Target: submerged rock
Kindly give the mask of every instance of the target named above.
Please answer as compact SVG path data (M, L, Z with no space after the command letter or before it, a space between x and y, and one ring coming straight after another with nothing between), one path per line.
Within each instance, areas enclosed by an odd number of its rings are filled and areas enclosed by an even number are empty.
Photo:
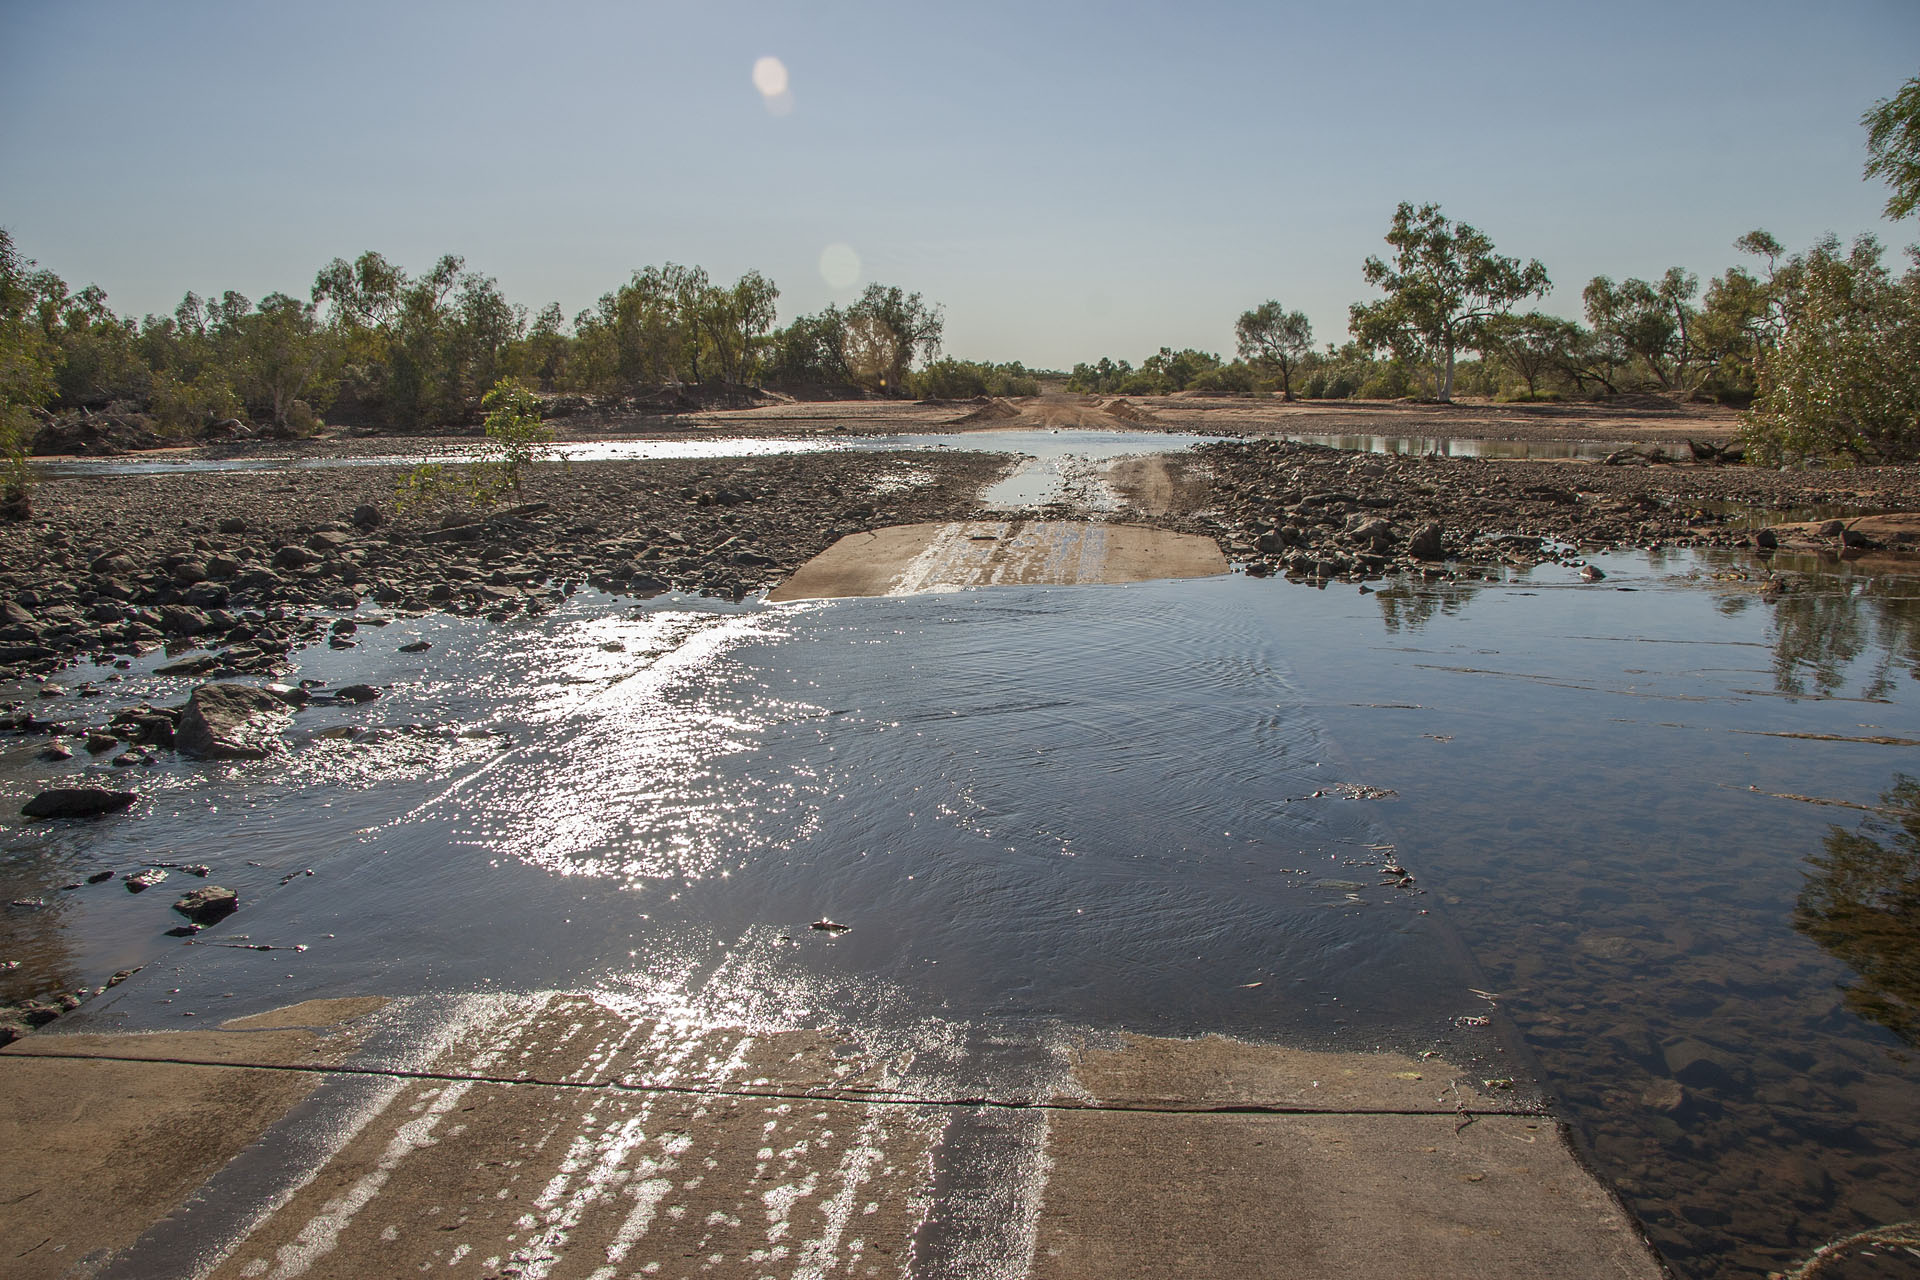
M56 1019L62 1011L58 1005L46 1001L30 999L0 1006L0 1045L5 1045Z
M37 795L22 807L21 812L24 817L40 819L91 817L129 808L139 798L135 792L94 787L51 788Z
M255 686L233 683L208 683L195 689L182 715L175 739L177 748L185 754L204 759L263 759L277 746L277 733L288 711L285 703L270 691Z
M172 908L197 924L204 925L212 924L236 911L238 907L237 892L221 886L209 886L190 891L175 902Z

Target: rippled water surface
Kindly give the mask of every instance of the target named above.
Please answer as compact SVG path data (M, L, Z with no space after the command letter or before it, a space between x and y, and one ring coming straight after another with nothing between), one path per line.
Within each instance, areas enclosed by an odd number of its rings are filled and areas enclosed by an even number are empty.
M158 963L96 1003L98 1019L142 1026L344 992L595 986L649 1000L696 990L760 1015L871 1027L1050 1027L1231 1034L1307 1045L1445 1047L1524 1077L1534 1060L1561 1110L1683 1275L1747 1275L1784 1265L1835 1235L1920 1213L1920 1071L1914 1066L1920 819L1913 818L1920 585L1829 566L1770 596L1741 561L1636 555L1598 559L1609 577L1590 586L1552 565L1496 583L1310 588L1237 577L1117 588L1024 588L782 607L579 597L547 619L501 625L432 616L359 631L359 649L305 653L299 676L390 684L380 702L303 711L275 761L134 769L148 798L130 819L62 827L4 827L6 896L47 901L5 916L8 995L73 986L143 960ZM92 870L203 862L248 905L189 948L163 936L180 872L142 896L112 882L65 890ZM95 718L132 696L184 697L188 683L140 674L156 657L74 708ZM0 770L8 804L57 772L12 748ZM1525 1040L1511 1053L1460 1026L1497 1009ZM302 952L215 948L238 938Z

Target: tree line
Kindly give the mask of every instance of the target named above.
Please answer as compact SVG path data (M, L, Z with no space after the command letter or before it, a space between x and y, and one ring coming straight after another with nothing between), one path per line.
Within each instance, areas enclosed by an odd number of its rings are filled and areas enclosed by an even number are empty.
M1237 357L1230 362L1211 352L1163 348L1137 368L1109 359L1074 366L1069 387L1094 392L1153 395L1180 391L1277 392L1287 399L1401 398L1414 395L1446 402L1458 393L1522 402L1652 391L1746 405L1757 394L1757 366L1796 308L1807 270L1807 255L1786 259L1781 245L1765 231L1750 232L1735 244L1760 260L1753 269L1736 265L1708 283L1703 295L1697 275L1676 265L1654 281L1595 276L1582 291L1586 324L1534 310L1520 313L1515 305L1544 294L1551 285L1543 264L1500 256L1482 231L1447 218L1436 205L1402 204L1385 237L1395 254L1366 259L1362 274L1387 296L1349 307L1350 341L1314 349L1309 318L1270 300L1237 318Z
M208 298L189 292L170 315L118 316L97 285L77 290L25 257L0 229L0 398L9 432L30 431L32 412L115 409L148 415L164 432L189 433L231 418L273 427L281 434L305 434L324 412L337 420L404 431L475 422L484 393L505 377L544 391L627 397L673 386L787 387L842 394L925 395L1033 394L1038 388L1024 367L939 359L945 322L941 308L900 287L872 284L855 300L776 326L777 285L756 270L729 284L712 280L702 267L671 264L643 268L569 321L556 302L534 314L505 296L496 280L449 254L415 275L374 251L321 267L306 297L274 292L256 301L231 290Z
M1519 306L1545 295L1552 284L1542 263L1500 255L1484 232L1447 218L1435 204L1398 207L1385 237L1392 254L1366 258L1361 275L1385 296L1349 307L1350 341L1315 351L1308 317L1270 300L1238 317L1236 358L1163 347L1138 368L1110 358L1074 366L1070 389L1125 394L1278 392L1287 400L1423 396L1448 402L1457 390L1514 402L1596 397L1640 391L1749 406L1743 434L1755 459L1770 464L1824 456L1865 463L1920 458L1920 248L1908 250L1913 266L1896 274L1876 237L1863 234L1847 246L1831 235L1795 255L1763 229L1734 242L1753 265L1736 265L1706 283L1680 265L1651 280L1595 276L1581 292L1585 323ZM1862 116L1868 135L1867 175L1888 183L1887 217L1898 221L1920 212L1920 76Z

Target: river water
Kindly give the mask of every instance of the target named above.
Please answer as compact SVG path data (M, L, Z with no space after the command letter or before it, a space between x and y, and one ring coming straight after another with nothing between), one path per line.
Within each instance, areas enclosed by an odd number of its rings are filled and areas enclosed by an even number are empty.
M1232 577L1120 587L1026 588L780 606L578 595L550 616L501 624L429 615L360 628L357 648L298 654L297 678L388 686L379 702L302 711L274 761L223 765L43 765L24 744L0 753L0 886L13 906L0 921L0 992L13 999L144 971L87 1007L100 1026L175 1027L324 995L592 988L710 1021L843 1027L879 1042L951 1042L955 1089L1018 1093L1032 1076L1022 1053L1117 1030L1344 1048L1432 1049L1544 1090L1682 1276L1748 1276L1786 1265L1836 1235L1920 1214L1920 945L1913 918L1920 849L1914 743L1920 740L1920 580L1802 562L1788 594L1763 595L1738 556L1640 553L1599 558L1601 583L1550 565L1483 583L1402 583L1371 593ZM85 876L160 863L205 863L245 909L190 944L166 935L183 870L147 894ZM27 827L10 816L37 785L87 772L125 781L149 798L127 819ZM192 681L153 675L157 654L127 668L71 671L90 723L131 701L183 699Z

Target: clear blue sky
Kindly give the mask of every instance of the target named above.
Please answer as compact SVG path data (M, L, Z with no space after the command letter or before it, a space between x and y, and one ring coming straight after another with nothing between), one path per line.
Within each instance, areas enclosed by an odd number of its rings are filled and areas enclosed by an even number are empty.
M840 298L818 265L828 244L852 246L867 280L901 285L945 306L950 353L1060 367L1106 354L1138 361L1162 344L1229 351L1234 316L1270 296L1309 313L1319 340L1344 339L1347 303L1370 295L1359 274L1399 200L1431 201L1489 233L1503 252L1542 259L1558 286L1550 308L1577 315L1580 287L1594 274L1651 276L1676 263L1709 277L1737 259L1731 240L1762 226L1796 249L1822 233L1876 232L1893 247L1920 239L1920 226L1882 221L1883 187L1862 182L1862 111L1920 71L1920 0L1503 2L1081 4L569 3L233 3L0 0L0 218L23 252L75 283L98 282L121 312L169 311L186 290L306 293L323 262L373 248L414 271L453 251L532 309L557 299L570 316L650 262L698 263L723 280L757 267L781 286L781 320ZM769 111L750 74L764 55L788 67L791 110Z

